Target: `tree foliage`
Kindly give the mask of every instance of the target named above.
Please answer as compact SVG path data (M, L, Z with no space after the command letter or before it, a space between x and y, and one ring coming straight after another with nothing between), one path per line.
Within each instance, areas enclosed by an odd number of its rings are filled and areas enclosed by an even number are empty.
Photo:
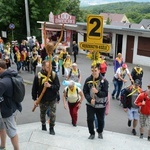
M137 23L141 22L142 19L147 19L149 18L150 10L150 2L143 2L139 3L135 2L117 2L119 3L114 3L98 5L94 6L83 7L80 9L85 10L93 12L91 13L99 14L103 12L110 13L114 13L125 14L129 19L132 23Z
M38 29L40 26L40 24L37 24L37 21L48 21L48 17L50 12L53 12L54 15L59 14L63 12L66 12L72 15L76 16L76 20L79 21L84 21L85 19L84 15L86 15L85 11L81 11L80 8L80 0L28 0L29 17L30 21L31 35L36 35L34 36L40 37L40 30ZM0 29L6 31L7 31L9 39L11 39L11 32L12 32L9 28L9 24L12 23L16 24L15 25L14 33L15 39L18 39L19 41L26 38L26 21L25 4L25 0L8 0L10 1L4 0L0 0L0 16L2 16L0 19Z

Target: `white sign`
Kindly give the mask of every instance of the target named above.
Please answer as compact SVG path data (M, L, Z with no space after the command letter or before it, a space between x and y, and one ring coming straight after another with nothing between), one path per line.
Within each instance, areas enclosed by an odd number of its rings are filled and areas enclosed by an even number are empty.
M6 31L2 31L2 36L3 38L7 38L7 32Z

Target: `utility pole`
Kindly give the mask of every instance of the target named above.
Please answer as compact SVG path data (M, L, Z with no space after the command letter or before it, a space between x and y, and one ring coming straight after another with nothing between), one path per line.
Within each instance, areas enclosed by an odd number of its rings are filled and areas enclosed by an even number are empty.
M26 17L26 21L27 33L27 37L30 37L31 36L30 31L30 26L29 13L28 4L28 0L25 0L25 5Z

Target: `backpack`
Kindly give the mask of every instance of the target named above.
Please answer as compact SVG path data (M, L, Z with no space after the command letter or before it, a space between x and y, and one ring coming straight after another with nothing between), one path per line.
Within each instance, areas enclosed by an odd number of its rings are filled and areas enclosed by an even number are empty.
M127 95L126 95L128 90L132 90L132 86L128 86L130 87L123 88L120 93L120 105L123 105L126 101L126 99Z
M72 71L72 70L71 68L69 75L69 77L71 77ZM80 75L79 67L78 70L78 79Z
M23 101L25 94L25 87L23 79L21 76L18 75L16 76L11 77L12 82L13 86L13 101L18 102L16 103L21 103Z
M68 97L68 88L67 86L66 93L66 101ZM77 96L79 94L77 86L76 88Z

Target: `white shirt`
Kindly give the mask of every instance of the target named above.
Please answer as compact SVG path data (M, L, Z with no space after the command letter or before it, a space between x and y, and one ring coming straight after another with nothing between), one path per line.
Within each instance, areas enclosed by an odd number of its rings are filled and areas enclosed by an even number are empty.
M118 68L114 76L117 80L119 78L118 75L119 75L124 79L126 74L130 74L129 70L128 69L127 67L124 71L121 66L120 68Z

